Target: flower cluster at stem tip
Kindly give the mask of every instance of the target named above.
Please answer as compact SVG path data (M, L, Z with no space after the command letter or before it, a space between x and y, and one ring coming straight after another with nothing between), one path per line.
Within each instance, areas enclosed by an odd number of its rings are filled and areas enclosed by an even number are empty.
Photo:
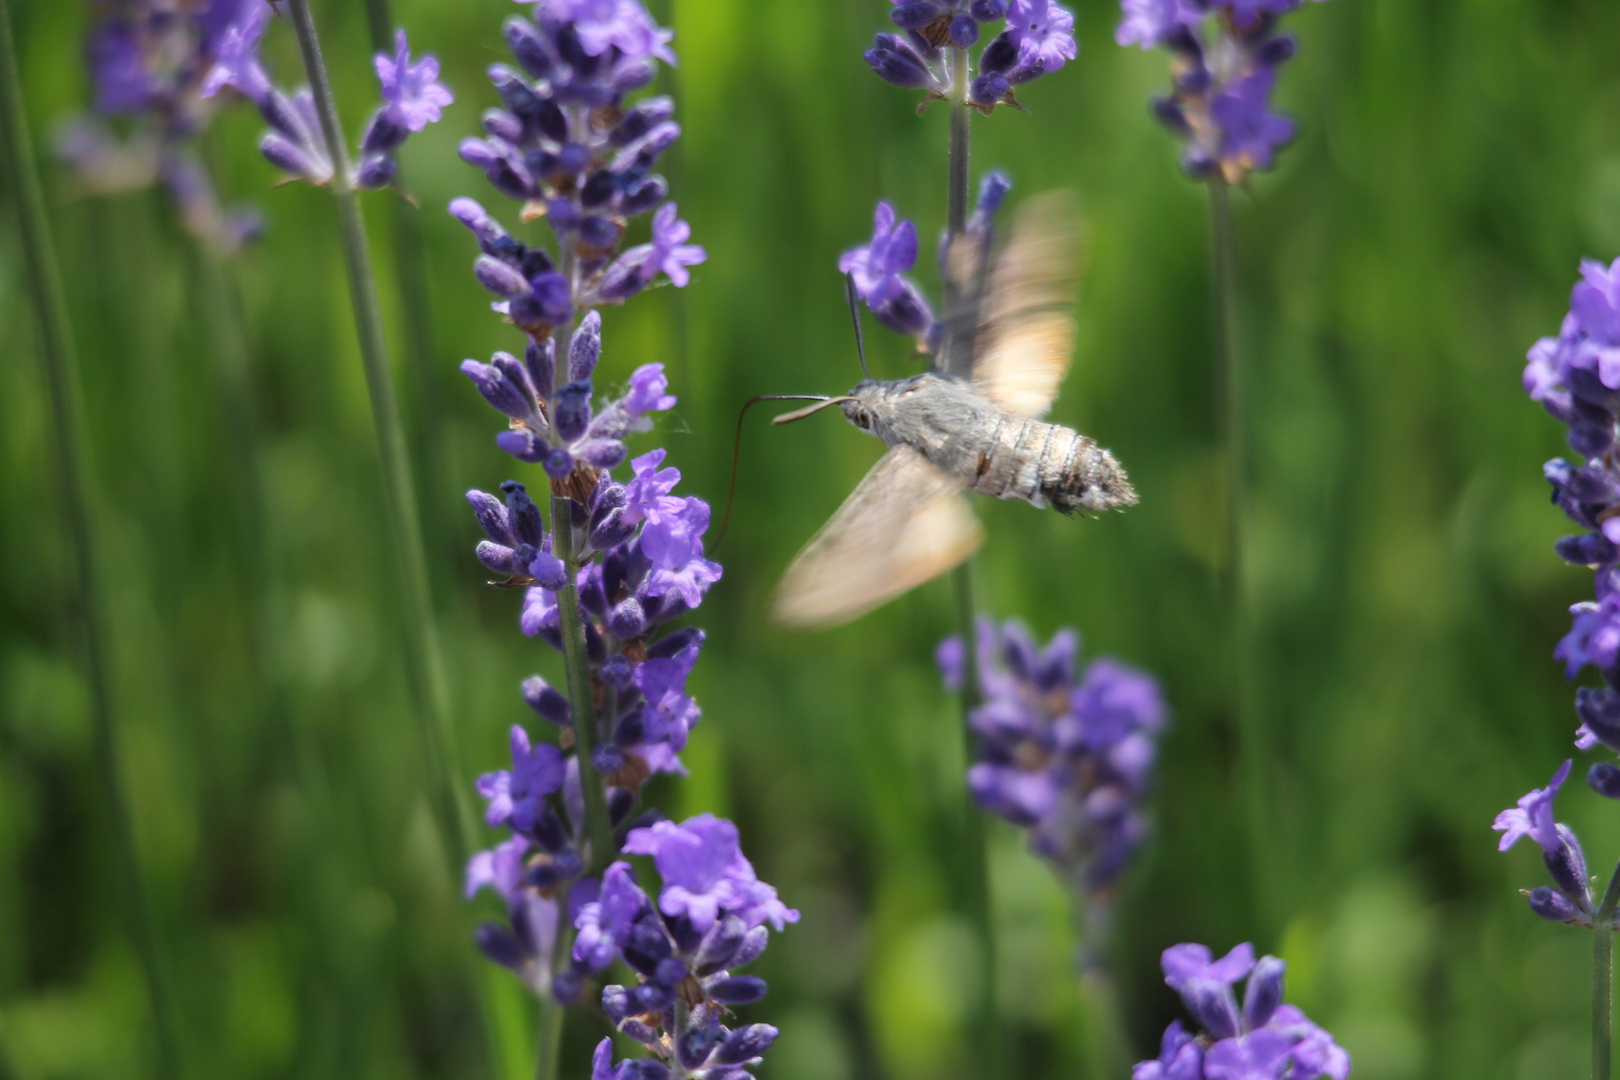
M1059 630L1043 649L1016 620L1000 625L981 619L977 629L977 659L983 703L972 710L968 722L975 741L975 759L968 772L968 785L980 807L1028 830L1030 846L1086 897L1099 900L1143 841L1146 829L1141 810L1156 754L1156 739L1166 723L1166 710L1156 680L1111 658L1098 658L1078 673L1079 636L1071 629ZM941 644L937 657L948 688L961 688L966 660L961 637L951 637Z
M1172 55L1172 94L1154 99L1153 112L1168 129L1188 143L1181 163L1188 174L1199 180L1218 175L1228 183L1239 184L1253 171L1272 168L1276 151L1295 137L1295 123L1271 111L1271 97L1279 67L1297 52L1297 39L1277 33L1278 17L1303 6L1304 0L1122 0L1123 19L1116 31L1116 42L1148 49L1162 47Z
M1595 600L1574 604L1572 628L1555 649L1554 656L1564 661L1570 679L1590 664L1604 680L1601 687L1581 687L1576 691L1577 747L1588 750L1599 742L1620 753L1620 470L1616 442L1620 429L1620 260L1609 266L1586 259L1558 336L1540 339L1529 351L1522 381L1526 393L1566 426L1568 444L1586 460L1579 464L1560 458L1545 463L1544 474L1552 485L1552 499L1584 532L1558 540L1555 549L1565 561L1595 570ZM1620 799L1620 767L1605 761L1591 766L1587 781L1598 793Z
M269 162L292 178L318 185L330 184L337 170L327 146L313 96L307 87L288 95L272 84L259 57L260 42L274 11L268 2L247 3L244 15L222 36L215 65L200 89L205 98L228 88L253 102L270 128L261 138L260 151ZM359 140L357 159L345 181L351 186L369 190L391 186L397 171L396 155L410 135L441 119L443 107L453 102L453 94L438 81L439 63L432 55L412 61L403 28L397 32L394 54L378 53L372 62L381 87L382 104L373 112Z
M988 114L1000 103L1019 108L1014 88L1055 71L1077 56L1073 13L1051 0L891 0L890 20L902 33L879 33L864 58L881 79L903 88L928 91L924 102L961 96L965 90L967 103ZM985 44L978 56L978 73L965 88L954 85L952 51L969 49L979 42L987 27L1005 22L1005 27Z
M850 276L858 296L879 321L890 330L916 340L919 350L930 353L940 347L945 329L913 281L906 276L915 266L918 254L918 235L913 222L898 220L892 204L882 200L876 206L872 239L867 244L843 252L839 262L840 272ZM1001 172L991 172L982 179L975 209L959 242L975 253L980 263L988 255L993 241L994 219L1012 186L1010 180ZM949 238L941 238L938 255L943 269L950 245Z
M270 11L264 0L211 0L182 4L172 0L112 0L97 4L86 44L86 60L93 93L93 114L72 118L58 132L55 149L87 190L105 195L163 184L174 199L186 231L218 252L230 255L261 233L263 222L256 210L221 208L209 175L190 148L217 112L211 88L223 61L246 26L261 24ZM117 131L123 117L131 118L126 131Z
M1499 843L1499 851L1508 851L1522 838L1529 837L1542 847L1544 863L1555 885L1538 887L1526 894L1531 908L1536 914L1553 921L1590 928L1597 924L1598 906L1591 892L1591 883L1581 845L1572 829L1554 820L1553 802L1572 769L1572 760L1566 760L1554 775L1546 788L1533 790L1518 800L1517 805L1498 814L1492 828L1503 833ZM1606 922L1610 929L1617 927L1612 914Z
M1174 1020L1164 1033L1159 1058L1138 1063L1132 1071L1132 1080L1343 1080L1350 1075L1351 1059L1327 1031L1312 1022L1299 1008L1283 1003L1285 962L1267 955L1256 961L1252 945L1243 942L1218 960L1201 944L1184 943L1165 949L1160 961L1167 985L1178 992L1202 1031L1194 1035ZM1234 984L1247 978L1241 1006L1234 991Z

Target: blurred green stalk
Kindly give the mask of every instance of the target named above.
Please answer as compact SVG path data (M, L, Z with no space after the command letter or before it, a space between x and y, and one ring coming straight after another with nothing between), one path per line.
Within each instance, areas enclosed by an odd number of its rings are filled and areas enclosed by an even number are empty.
M1235 346L1237 299L1236 252L1228 183L1217 172L1210 182L1214 308L1214 344L1220 404L1217 423L1226 473L1225 544L1220 572L1221 597L1228 615L1228 654L1230 702L1240 744L1240 773L1246 811L1256 912L1264 929L1271 932L1276 837L1272 836L1266 725L1255 701L1252 673L1253 632L1246 586L1244 554L1244 519L1247 502L1247 439L1243 377Z
M398 586L403 598L403 621L409 652L406 664L414 708L422 728L433 799L443 836L452 853L452 876L459 877L461 864L477 842L471 807L455 779L459 774L458 756L449 717L445 677L431 597L411 466L388 359L386 340L358 198L349 181L349 162L336 105L307 0L289 0L289 8L333 171L330 187L336 204L351 299L377 435L398 568Z
M983 1038L969 1037L968 1044L974 1075L988 1080L1001 1075L1005 1057L1004 1035L996 995L997 961L989 882L989 862L984 822L966 783L965 769L972 763L975 748L967 717L981 700L976 644L977 634L971 558L955 569L953 578L964 657L964 675L961 696L961 728L964 750L964 774L960 777L962 800L960 807L961 827L956 891L979 940L983 969L976 1006L983 1022ZM947 248L965 230L970 179L971 111L967 99L970 75L968 49L952 47L952 91L949 139L946 240ZM964 298L959 295L947 274L945 288L946 317L954 321Z
M434 495L448 486L439 482L444 471L444 413L436 390L436 370L431 312L431 291L419 209L405 197L392 200L395 285L400 297L406 354L416 407L414 459L423 467L422 492L431 504ZM365 0L372 47L378 52L391 55L393 22L388 0ZM448 555L448 536L439 516L430 514L424 525L431 557L436 560ZM404 188L402 173L396 171L395 183Z
M1617 866L1607 886L1596 913L1594 935L1592 997L1592 1080L1612 1080L1612 1035L1613 931L1609 926L1620 903L1620 866Z
M0 133L3 137L7 175L18 216L29 285L39 325L42 355L54 424L55 448L64 512L73 548L91 703L93 740L115 838L124 912L145 979L158 1058L156 1073L166 1079L184 1074L170 1003L162 973L148 899L139 864L131 812L120 767L112 684L111 633L97 548L95 512L97 486L85 432L76 355L26 118L8 0L0 0Z

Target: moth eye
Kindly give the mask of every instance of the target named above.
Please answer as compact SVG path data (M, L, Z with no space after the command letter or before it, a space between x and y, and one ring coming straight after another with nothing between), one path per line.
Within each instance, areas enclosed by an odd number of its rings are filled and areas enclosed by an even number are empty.
M869 429L870 425L870 418L864 413L856 413L855 422L858 427L864 430Z

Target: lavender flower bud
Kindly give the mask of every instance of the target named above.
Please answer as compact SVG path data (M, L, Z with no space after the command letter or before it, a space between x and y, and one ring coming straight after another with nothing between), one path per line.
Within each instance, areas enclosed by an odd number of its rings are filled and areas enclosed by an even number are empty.
M519 460L532 464L540 463L547 459L552 451L551 445L528 429L510 430L499 433L496 437L496 446Z
M574 460L572 456L566 449L559 447L551 451L546 457L543 463L543 467L548 476L554 480L560 480L566 478L573 470Z
M742 944L732 958L728 966L733 969L745 967L762 955L768 943L768 932L763 925L749 932Z
M1600 762L1592 766L1587 775L1587 780L1590 787L1599 794L1607 798L1620 799L1620 768L1609 762Z
M1298 40L1290 35L1281 35L1267 40L1256 50L1255 59L1257 64L1267 67L1275 67L1292 58L1298 52Z
M942 13L940 8L929 0L907 0L892 7L890 14L891 23L902 29L909 30L919 30L935 20Z
M509 525L507 508L501 501L490 494L474 489L468 491L465 497L472 508L480 526L491 540L499 544L510 544L513 539Z
M1239 1014L1237 1004L1229 986L1209 979L1191 979L1181 986L1180 993L1187 1008L1206 1030L1216 1039L1227 1038L1237 1034L1239 1027Z
M520 542L538 548L542 545L544 535L543 522L540 511L528 494L525 486L519 482L507 481L500 488L507 497L505 506L512 535ZM504 358L513 364L517 363L506 353L496 353L497 360Z
M627 598L614 607L608 616L608 629L620 640L631 640L642 636L648 629L647 620L641 605L633 595Z
M274 132L268 132L262 136L259 146L262 154L273 166L296 177L315 179L325 171L306 150Z
M477 946L484 955L497 964L515 971L522 971L526 958L522 947L516 938L506 927L491 921L486 921L479 925L474 933Z
M537 551L528 566L528 571L540 586L554 591L563 588L566 584L566 564L548 551Z
M548 806L537 820L531 833L541 849L552 854L557 854L569 847L569 837L566 829L556 812Z
M482 396L494 407L509 417L518 420L528 420L533 414L533 400L526 397L524 390L510 380L496 367L468 359L459 368L475 385Z
M698 627L686 627L659 639L647 648L649 658L671 658L693 645L701 646L706 639L706 633Z
M1551 887L1541 886L1531 891L1528 897L1529 905L1532 911L1543 918L1562 923L1576 922L1582 919L1582 914L1577 905L1569 898Z
M626 217L634 217L651 211L668 197L668 183L662 176L652 175L644 178L634 179L627 182L620 203L620 210Z
M567 322L572 313L571 284L561 273L552 272L542 274L531 280L533 294L541 312L552 325L561 325Z
M474 200L466 197L458 197L449 204L449 212L473 232L482 250L487 254L493 253L493 249L505 242L510 242L510 238L503 228L491 218L482 206Z
M707 977L727 968L749 932L746 923L735 914L728 914L723 918L717 921L703 938L694 961L694 972L700 977Z
M866 52L863 57L879 77L892 84L905 89L921 89L933 85L935 79L920 55L913 46L894 34L877 34L874 43L874 47Z
M1156 97L1151 100L1150 106L1154 116L1171 133L1183 138L1192 136L1192 128L1183 109L1170 98Z
M526 679L522 685L522 691L525 702L537 715L559 726L571 727L573 722L570 702L564 694L548 684L541 676L536 675Z
M630 995L622 985L609 985L603 989L601 1003L604 1011L616 1025L623 1021L630 1014L631 1004Z
M669 1080L671 1072L667 1066L653 1058L631 1058L620 1063L615 1080ZM643 991L651 988L642 986Z
M1559 823L1556 828L1561 843L1557 851L1544 851L1544 860L1550 875L1558 888L1567 895L1578 898L1586 897L1588 889L1588 875L1583 853L1578 840L1572 830Z
M591 757L591 766L600 774L610 774L615 772L625 764L625 755L619 747L611 743L604 743L594 748Z
M660 1035L654 1028L639 1020L633 1019L628 1019L620 1023L619 1028L624 1034L646 1046L656 1045L660 1040Z
M779 1035L779 1029L767 1024L752 1024L732 1032L713 1059L716 1065L740 1065L762 1055L774 1042Z
M635 807L637 801L635 793L626 788L618 787L611 787L607 793L608 813L610 825L615 828L621 825Z
M570 1005L577 1001L583 991L583 980L579 974L571 970L565 970L556 974L553 979L551 988L554 999L562 1005Z
M963 13L956 16L950 24L950 35L952 43L959 48L967 48L976 43L979 37L979 29L978 24L971 15Z
M969 6L969 15L981 22L995 22L1005 18L1007 13L1007 0L972 0Z
M584 218L580 226L580 235L582 243L590 247L607 250L617 245L621 232L620 227L609 219L596 215L592 215Z
M636 667L636 663L623 655L617 655L609 658L602 668L601 677L605 684L616 689L622 689L630 685L633 680Z
M503 64L494 64L489 67L487 74L498 96L506 108L526 124L537 120L541 105L541 99L519 74Z
M475 555L482 564L493 572L510 575L515 573L514 550L506 546L488 541L480 541L475 550Z
M590 174L585 183L579 190L580 204L587 209L596 209L609 204L614 197L621 178L606 170L599 170Z
M723 1037L720 1027L716 1025L712 1027L696 1028L685 1033L676 1043L676 1055L682 1066L689 1071L696 1071L702 1067Z
M1249 975L1243 1005L1243 1018L1249 1031L1263 1027L1268 1023L1282 1001L1286 963L1279 958L1267 955L1261 958Z
M547 205L547 218L553 229L559 233L577 231L583 216L571 198L558 197L550 200Z
M355 174L355 186L364 190L375 190L387 187L392 183L397 171L397 163L394 158L382 154L363 156Z
M979 67L982 73L1003 75L1012 70L1018 61L1019 49L1011 31L1003 31L981 52Z
M592 416L591 403L592 388L590 382L574 381L561 388L557 395L554 421L557 432L562 439L571 442L584 434Z
M555 349L555 342L549 338L542 343L531 340L525 350L524 362L538 398L542 400L549 400L553 395L555 371L554 359Z
M970 85L970 99L974 104L989 106L1000 103L1010 89L1010 83L1004 76L994 73L985 73L974 79Z
M518 117L502 109L492 108L485 111L482 116L482 126L488 136L514 144L521 142L524 136L524 127Z
M742 1005L751 1004L760 1000L765 996L768 988L764 980L754 976L730 976L707 986L706 990L710 998L723 1005Z
M511 299L530 292L530 284L517 269L503 260L487 255L480 255L474 262L474 273L479 284L487 290L506 299Z
M624 115L609 135L609 143L617 147L623 147L643 136L657 124L673 115L674 109L673 99L667 96L660 96L642 101Z
M409 129L393 120L389 109L385 107L374 114L362 136L360 147L362 154L388 154L398 149L406 140L410 133Z
M574 334L570 345L569 368L569 380L575 383L589 381L601 354L601 316L593 309L585 315Z
M574 176L584 172L591 165L591 152L584 146L575 142L569 142L563 146L558 156L558 170L568 176Z
M527 19L515 16L507 19L503 25L503 35L514 56L530 76L536 79L546 78L551 74L553 65L544 37L536 26Z

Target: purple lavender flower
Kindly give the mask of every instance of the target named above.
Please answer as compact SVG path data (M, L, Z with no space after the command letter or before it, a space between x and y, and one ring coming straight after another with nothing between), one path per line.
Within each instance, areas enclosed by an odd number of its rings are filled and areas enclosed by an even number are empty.
M1184 943L1165 950L1161 962L1167 983L1181 995L1184 1003L1205 1031L1196 1037L1174 1020L1164 1034L1158 1058L1136 1064L1131 1080L1343 1080L1350 1075L1351 1059L1328 1032L1311 1022L1299 1008L1282 1003L1285 963L1270 955L1255 961L1252 946L1244 943L1214 962L1208 947ZM1247 984L1240 1004L1233 986L1246 978Z
M249 97L269 89L256 60L257 42L271 13L268 4L236 0L211 0L179 6L154 0L126 0L122 3L98 5L85 47L97 114L77 117L65 125L57 150L90 191L112 193L162 184L168 188L187 231L220 254L231 255L259 232L257 214L222 209L207 173L193 155L191 144L207 127L220 103L209 100L226 80L234 77ZM105 120L116 113L134 118L127 134L116 133Z
M986 115L1002 104L1018 106L1013 87L1057 70L1077 56L1073 14L1052 0L892 0L891 19L903 35L878 34L864 58L881 79L903 88L927 90L925 103L943 99L963 100ZM951 50L968 50L988 36L977 65L982 74L966 86L954 86ZM990 38L983 27L1006 20L1006 28Z
M1595 925L1597 913L1590 891L1584 854L1573 830L1554 821L1553 802L1571 770L1572 761L1566 759L1545 789L1535 789L1519 799L1517 805L1497 815L1492 828L1503 833L1498 850L1507 851L1526 835L1542 846L1544 862L1554 883L1552 887L1543 886L1527 894L1532 910L1547 919L1590 928Z
M902 276L916 266L918 243L915 226L909 221L897 221L893 207L885 201L879 201L874 216L873 236L869 244L844 252L839 263L840 272L853 275L857 293L882 324L896 332L925 342L934 331L935 318L914 284Z
M1161 47L1172 53L1173 93L1154 102L1155 116L1187 144L1182 163L1189 175L1201 179L1218 175L1227 183L1242 183L1251 172L1271 169L1277 150L1294 139L1294 122L1270 110L1277 68L1297 51L1295 39L1276 34L1277 17L1302 5L1302 0L1121 0L1123 18L1116 30L1116 40L1121 46Z
M509 771L504 770L480 776L477 785L478 793L488 801L486 823L493 827L508 825L519 834L532 834L544 810L544 799L562 788L565 770L563 755L556 746L544 743L531 747L528 734L521 726L513 725L510 734L513 768Z
M982 808L1028 829L1032 849L1093 900L1101 900L1146 834L1140 804L1149 787L1156 739L1166 722L1166 710L1154 679L1109 658L1097 659L1077 678L1078 635L1061 630L1044 649L1038 649L1020 623L980 623L977 646L984 701L968 718L976 740L975 761L968 773L969 787ZM940 646L939 659L947 684L960 684L963 643L953 637Z
M637 884L628 863L616 863L607 870L600 899L582 906L574 923L579 933L572 956L575 978L606 969L616 958L629 966L640 979L635 986L609 985L602 992L602 1008L620 1031L640 1042L657 1056L634 1076L703 1075L742 1080L779 1034L776 1028L761 1023L730 1029L720 1022L734 1007L755 1003L767 993L763 979L733 973L759 957L768 943L768 924L780 931L786 923L797 921L799 913L782 905L772 887L758 880L740 849L734 824L705 813L678 825L664 820L628 833L624 851L652 855L663 883L656 908ZM610 1072L611 1052L605 1039L593 1059L593 1076L631 1076L623 1068ZM689 1010L684 1027L677 1029L672 1007L679 996Z
M439 63L432 55L426 56L415 63L411 62L405 31L401 28L397 33L395 56L391 58L380 53L375 56L374 63L385 103L384 111L391 122L412 132L418 132L441 118L442 108L454 102L453 94L438 81Z
M1556 337L1542 338L1529 350L1522 383L1527 394L1567 427L1567 442L1585 461L1579 465L1561 458L1546 463L1543 471L1553 489L1553 500L1583 532L1560 539L1555 549L1564 560L1593 568L1595 599L1571 606L1572 626L1553 651L1573 680L1587 665L1598 671L1604 686L1577 690L1577 747L1586 750L1600 742L1620 752L1620 469L1615 456L1616 435L1620 428L1620 259L1608 267L1591 259L1581 263L1581 279L1572 290L1570 310ZM1620 797L1620 768L1601 762L1588 770L1588 783L1605 796Z

